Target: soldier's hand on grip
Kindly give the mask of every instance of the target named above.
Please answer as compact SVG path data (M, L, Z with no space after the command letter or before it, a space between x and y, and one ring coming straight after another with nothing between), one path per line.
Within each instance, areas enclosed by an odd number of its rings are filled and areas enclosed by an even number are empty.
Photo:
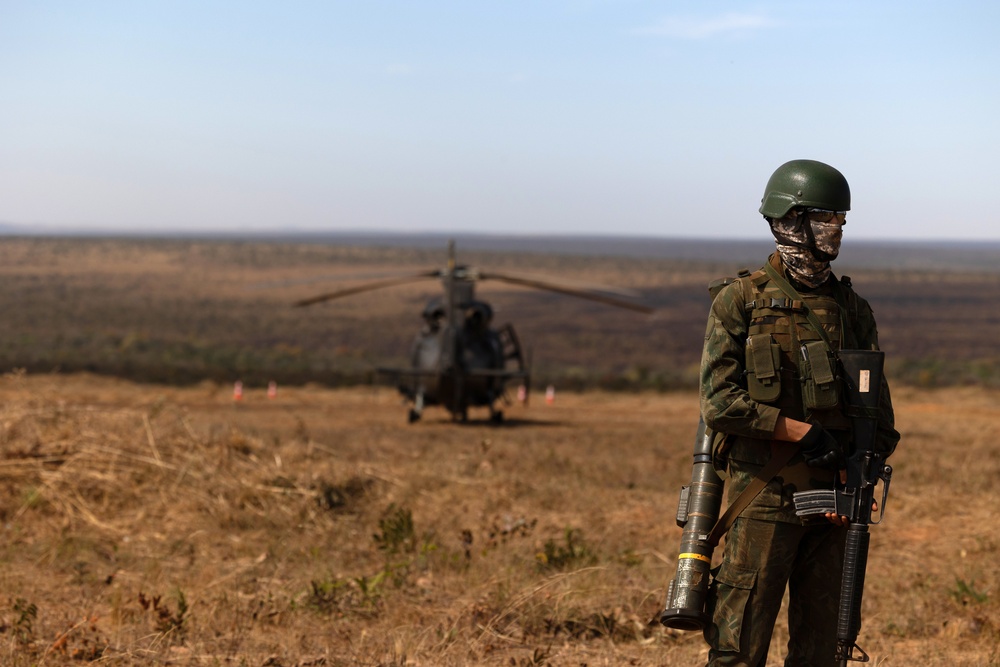
M844 457L841 447L835 438L818 424L813 424L807 433L803 436L799 442L807 466L831 470L840 470L844 468Z

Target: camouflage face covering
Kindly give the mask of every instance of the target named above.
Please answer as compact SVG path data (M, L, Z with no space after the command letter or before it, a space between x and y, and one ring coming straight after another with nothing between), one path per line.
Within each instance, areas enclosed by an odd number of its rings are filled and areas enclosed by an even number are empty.
M842 225L837 222L822 223L808 220L806 216L799 214L794 214L784 218L774 220L770 225L776 241L776 245L789 272L796 281L810 287L818 287L828 279L831 273L830 262L835 259L839 253L842 236Z

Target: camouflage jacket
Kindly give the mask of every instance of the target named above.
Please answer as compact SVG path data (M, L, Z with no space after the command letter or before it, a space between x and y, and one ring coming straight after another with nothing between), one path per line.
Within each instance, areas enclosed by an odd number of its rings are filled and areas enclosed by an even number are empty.
M838 349L878 349L876 324L870 305L853 291L847 278L840 281L834 278L815 290L797 288L803 302L791 301L762 270L743 275L721 290L714 299L709 316L701 365L701 412L706 425L717 433L717 465L726 465L731 479L730 500L739 494L770 457L772 438L779 415L802 421L820 423L847 447L851 429L835 386L810 382L809 377L822 378L822 373L808 370L821 366L833 355L804 313L807 307L818 318L831 345ZM807 467L798 453L744 511L742 516L799 523L790 498L795 490L832 487L835 473ZM881 451L892 452L898 441L888 388L883 382L877 445ZM768 260L774 268L782 271L780 256L776 252Z

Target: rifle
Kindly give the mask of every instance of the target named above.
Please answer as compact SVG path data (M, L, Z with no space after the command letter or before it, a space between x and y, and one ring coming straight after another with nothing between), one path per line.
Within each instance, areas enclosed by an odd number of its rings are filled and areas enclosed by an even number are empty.
M861 607L870 539L869 526L882 522L893 468L885 463L886 455L876 450L876 432L883 373L884 353L880 351L856 350L841 350L838 354L841 366L845 403L853 427L854 443L847 461L845 482L834 489L796 492L793 497L797 516L820 515L831 512L847 517L849 521L844 560L838 616L836 660L839 667L845 667L848 661L869 662L869 656L856 644L861 625ZM884 482L878 521L873 520L875 492L879 480Z

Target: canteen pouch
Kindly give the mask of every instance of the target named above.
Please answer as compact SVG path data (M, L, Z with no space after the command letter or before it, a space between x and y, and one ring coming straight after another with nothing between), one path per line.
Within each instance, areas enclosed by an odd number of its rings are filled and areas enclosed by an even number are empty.
M801 369L803 407L809 410L835 408L839 403L839 395L833 361L823 341L811 341L803 344L801 348Z
M746 349L747 387L750 397L754 400L767 403L776 401L779 397L781 392L780 359L781 348L769 334L757 334L748 339Z

